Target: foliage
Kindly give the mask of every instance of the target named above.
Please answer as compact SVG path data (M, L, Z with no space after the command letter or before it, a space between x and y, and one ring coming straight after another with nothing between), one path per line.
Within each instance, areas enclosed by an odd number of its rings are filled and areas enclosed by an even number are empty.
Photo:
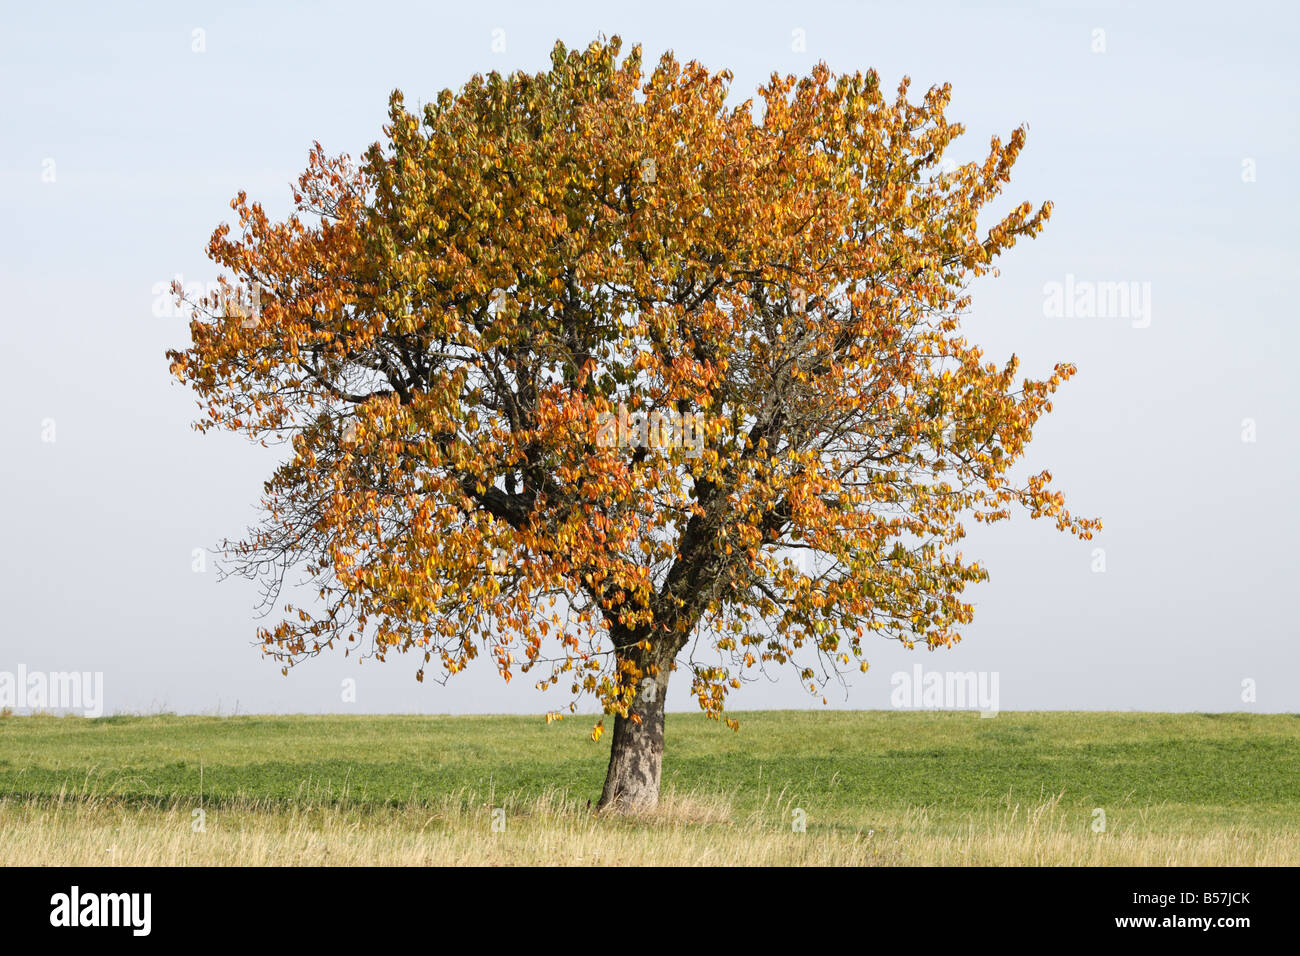
M239 226L217 228L208 253L258 298L257 310L234 306L234 294L198 303L190 348L168 353L175 374L207 408L197 427L236 429L261 442L287 441L291 454L265 485L265 520L230 552L278 603L287 571L305 567L314 591L260 637L285 667L340 642L378 655L413 651L442 680L485 653L508 681L517 671L600 698L607 712L625 714L641 680L686 656L701 707L715 717L743 678L787 664L812 691L865 664L868 638L951 646L973 614L961 592L987 572L957 550L965 519L996 522L1018 505L1086 539L1099 523L1070 515L1046 471L1016 483L1009 474L1071 365L1058 364L1044 380L1017 379L1017 359L991 364L958 331L971 280L993 270L994 258L1043 227L1051 207L1022 204L983 231L978 214L999 194L1026 139L1023 128L992 142L986 159L942 171L942 154L963 127L944 118L950 87L935 87L913 103L906 78L890 98L873 72L836 77L822 64L804 78L772 76L754 99L729 107L730 74L663 56L647 77L637 47L622 59L618 37L571 53L557 43L548 72L479 76L412 113L394 92L384 137L356 163L315 148L294 192L295 214L276 222L242 193L233 203ZM699 422L702 444L651 440L631 449L601 440L601 427L623 409Z

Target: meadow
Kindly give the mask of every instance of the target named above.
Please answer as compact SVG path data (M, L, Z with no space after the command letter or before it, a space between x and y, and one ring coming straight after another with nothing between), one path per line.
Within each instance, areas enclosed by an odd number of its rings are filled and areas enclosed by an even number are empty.
M639 818L595 814L609 745L589 739L591 717L550 723L528 716L118 716L99 718L16 716L0 717L0 864L122 865L759 864L932 865L1300 865L1300 717L1291 715L1058 712L1003 712L988 720L967 712L741 712L738 733L695 713L669 714L660 809Z

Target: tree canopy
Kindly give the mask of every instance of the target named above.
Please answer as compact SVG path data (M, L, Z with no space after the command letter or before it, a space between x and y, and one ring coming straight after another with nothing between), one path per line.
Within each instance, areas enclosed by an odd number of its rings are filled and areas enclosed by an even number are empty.
M229 552L278 605L287 574L304 571L311 600L289 602L260 638L285 667L334 645L420 655L419 677L447 678L485 655L501 673L599 698L605 712L639 725L638 696L654 698L673 668L688 667L701 708L716 716L745 677L787 667L815 693L846 671L865 670L871 638L950 646L973 616L962 590L987 572L958 550L965 521L996 522L1020 507L1086 539L1100 523L1071 515L1045 470L1017 482L1010 473L1071 366L1059 363L1042 379L1018 378L1017 358L992 364L959 330L972 280L993 270L996 257L1044 227L1052 206L1024 203L984 226L979 214L1001 191L1026 140L1023 127L991 143L985 160L944 166L943 153L963 128L946 120L947 84L911 99L907 79L888 95L874 72L835 75L823 64L803 78L773 75L751 100L729 105L731 75L664 55L647 75L638 46L621 57L618 37L572 52L557 44L546 72L479 76L413 111L395 91L383 137L356 162L315 147L293 193L295 212L278 222L242 193L232 202L238 224L218 227L208 249L237 287L258 291L256 310L232 306L233 296L199 302L189 348L168 353L173 374L196 391L206 412L196 427L239 430L257 441L287 443L287 458L265 484L264 520Z

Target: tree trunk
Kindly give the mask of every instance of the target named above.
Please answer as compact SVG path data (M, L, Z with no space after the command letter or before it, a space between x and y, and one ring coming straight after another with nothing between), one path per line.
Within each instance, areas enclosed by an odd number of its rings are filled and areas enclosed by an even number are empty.
M656 674L643 678L627 716L615 715L610 759L605 785L599 804L600 809L627 813L653 810L658 804L665 726L665 699L672 658L667 663L661 664ZM641 719L639 723L631 718L634 714Z

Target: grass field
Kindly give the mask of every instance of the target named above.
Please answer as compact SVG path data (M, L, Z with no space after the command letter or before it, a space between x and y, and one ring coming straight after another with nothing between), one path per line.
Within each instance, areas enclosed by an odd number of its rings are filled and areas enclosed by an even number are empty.
M697 714L669 714L661 810L638 820L596 816L587 806L599 796L609 744L591 742L585 717L548 725L539 718L494 716L13 717L0 718L0 864L793 864L1294 865L1300 862L1300 717L1290 715L1004 712L989 720L965 712L745 712L736 734Z

